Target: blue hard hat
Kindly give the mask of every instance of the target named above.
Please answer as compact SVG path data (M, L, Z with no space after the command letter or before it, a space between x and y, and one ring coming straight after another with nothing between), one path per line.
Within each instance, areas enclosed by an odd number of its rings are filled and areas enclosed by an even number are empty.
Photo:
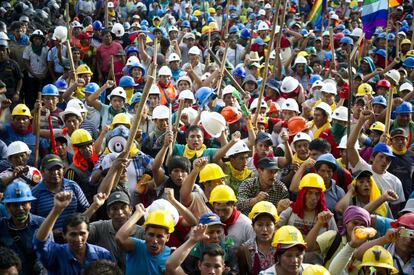
M379 28L377 28L374 33L374 35L378 36L379 35L384 32L383 31L383 30Z
M414 57L409 56L409 57L406 58L402 64L405 67L410 69L414 69Z
M115 137L122 137L126 139L128 139L129 135L130 135L130 131L127 127L123 125L118 125L110 134L110 136L108 140L108 147L110 144L110 140ZM116 151L122 152L124 148L119 148L121 146L123 147L127 144L112 144L115 142L111 142L112 146L117 148L115 151ZM115 150L110 150L113 152ZM113 149L115 148L111 148L109 149Z
M232 5L230 5L229 10L230 11L237 11L237 10L236 6Z
M251 36L249 29L245 28L244 28L241 30L240 37L244 39L249 39Z
M247 75L245 70L244 67L240 66L238 67L237 67L234 69L232 74L234 75L232 76L238 77L245 78L246 76Z
M256 38L254 41L254 43L259 45L262 46L266 45L267 44L263 41L264 40L260 38Z
M133 95L131 99L130 109L134 107L136 103L139 103L140 102L142 97L142 93L138 92L137 92L134 94Z
M280 88L281 82L274 79L271 79L267 81L265 85L266 86L270 88L279 92L280 90Z
M382 32L377 36L377 39L386 39L386 33Z
M395 40L396 36L395 38L395 34L391 33L388 33L388 40Z
M51 84L48 84L44 86L42 90L42 96L59 96L59 92L57 87L55 85Z
M144 26L148 27L149 25L148 21L144 19L140 22L141 27Z
M325 54L325 60L331 61L332 59L332 52L330 51L326 51Z
M93 93L99 89L100 88L98 84L93 82L90 83L85 86L84 94L85 93Z
M409 28L405 26L402 27L398 30L401 32L407 33L406 34L409 32Z
M397 114L401 114L412 113L413 111L412 104L408 102L405 102L401 103L397 108L396 106L395 113Z
M386 51L383 49L377 49L373 52L376 54L381 56L385 58L386 56Z
M237 26L239 30L241 30L245 28L244 24L242 23L237 23Z
M17 203L28 202L36 200L36 199L32 194L30 187L25 183L16 181L10 183L6 188L2 202L6 204L9 203Z
M324 154L323 154L318 157L315 164L315 168L318 169L320 165L325 164L329 165L333 170L333 171L337 170L337 163L335 158L332 154L328 153Z
M119 82L119 86L123 88L133 87L136 86L134 79L130 76L122 76Z
M190 28L190 22L188 20L184 20L183 22L182 20L181 27Z
M237 26L232 26L231 28L230 26L229 33L229 34L233 34L238 32L239 30Z
M312 74L310 77L310 81L309 79L311 85L313 85L313 83L314 83L318 80L322 81L323 79L320 75L316 74Z
M412 14L408 14L405 18L407 19L405 20L413 19L413 15ZM408 24L408 23L407 22L407 24Z
M251 20L256 18L256 14L255 13L251 13L248 17L248 19L250 19Z
M195 16L191 15L190 18L190 22L198 22L198 18Z
M199 224L206 225L220 225L224 226L224 225L221 221L219 216L217 214L213 213L206 213L202 215L201 215L199 219Z
M139 62L136 62L132 63L129 69L130 74L131 73L133 68L140 68L142 72L143 77L144 76L146 71L145 70L144 66Z
M395 157L395 156L392 151L391 147L384 143L377 143L373 148L372 152L372 156L375 156L376 153L382 153L387 156L391 157Z
M68 84L67 83L64 79L60 79L58 80L53 84L59 89L66 89L68 88Z
M207 23L215 22L215 21L214 17L210 16L208 16L207 19Z
M214 100L217 96L217 95L214 89L207 87L200 87L195 94L195 97L199 105L203 107L207 105L210 101Z
M193 10L200 10L200 6L198 4L194 4L193 6Z
M306 29L302 29L300 32L300 33L303 37L307 37L309 33L308 32Z
M386 107L387 105L387 101L385 97L381 95L377 95L379 96L374 96L372 101L372 105L381 105Z
M334 28L336 29L334 30L341 30L341 31L345 30L345 25L344 24L340 24Z
M131 26L129 22L125 22L123 25L125 31L128 31L131 27Z
M98 20L95 20L92 24L93 30L100 30L104 29L103 26L102 22Z
M136 52L134 53L139 54L139 51L137 47L133 46L130 47L129 46L126 52L126 55L130 55L128 54L133 53Z
M346 36L350 36L351 35L351 31L347 29L343 30L342 33Z
M353 45L354 42L352 41L354 40L349 37L345 37L347 36L344 37L340 39L340 43L349 45Z

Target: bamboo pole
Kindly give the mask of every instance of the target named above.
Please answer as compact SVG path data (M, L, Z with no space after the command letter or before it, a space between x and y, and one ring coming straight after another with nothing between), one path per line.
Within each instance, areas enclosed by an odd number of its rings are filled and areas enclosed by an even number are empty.
M389 18L389 14L390 12L387 13L386 34L385 51L386 51L385 62L385 67L389 66L388 65L388 60L389 56L388 51L388 30Z
M169 131L173 131L172 118L172 105L170 101L169 106L169 112L168 127ZM171 153L172 155L173 145L171 142L169 146L169 152L168 154L169 158Z
M221 85L224 77L223 72L225 67L228 51L229 46L229 42L227 42L225 46L225 48L222 61L220 68L220 77L217 84L216 88L218 92L218 97L221 98L222 91L221 90Z
M172 128L173 136L173 141L170 145L167 162L168 164L168 162L172 156L173 151L177 135L179 127L181 115L184 108L185 99L181 99L179 103L179 107L176 114L176 120Z
M68 39L66 42L67 46L68 60L69 58L70 66L73 73L74 77L75 84L77 82L77 78L75 65L73 59L72 51L71 47L70 42Z
M110 62L110 73L109 78L113 80L115 82L116 80L114 68L114 57L112 54Z
M400 53L399 55L400 49L400 45L398 31L399 33L400 24L401 24L398 20L396 23L396 34L397 34L395 38L396 43L395 47L396 45L396 57L400 57Z
M157 52L158 48L157 44L157 40L155 37L154 41L153 54L153 63L155 66L155 68L153 72L152 73L154 74L152 75L155 81L156 78L156 74L157 70L156 71L157 65L157 58L158 54Z
M108 5L108 0L104 0L104 10L105 8L104 15L104 20L105 28L108 28L109 20Z
M336 69L335 54L335 50L333 36L333 27L330 26L329 29L329 36L331 48L331 56L332 54L331 60L331 64L333 64L335 69ZM332 69L329 70L329 75L332 76Z
M39 163L40 136L40 127L41 109L42 109L41 106L42 96L40 91L38 94L37 100L41 103L37 111L36 109L35 118L35 128L36 126L35 133L35 145L34 166L37 168L39 168L38 161Z
M269 45L269 47L267 53L265 57L265 62L264 73L259 93L258 102L256 107L256 111L254 115L254 118L252 122L254 126L256 126L260 110L261 102L263 98L265 85L267 80L269 69L269 65L270 53L272 52L274 44L274 41L276 30L278 16L277 18L276 13L273 18L272 29Z
M385 123L385 129L384 133L386 136L388 141L389 132L391 121L392 106L393 100L393 93L394 85L392 84L388 91L387 98L387 105Z

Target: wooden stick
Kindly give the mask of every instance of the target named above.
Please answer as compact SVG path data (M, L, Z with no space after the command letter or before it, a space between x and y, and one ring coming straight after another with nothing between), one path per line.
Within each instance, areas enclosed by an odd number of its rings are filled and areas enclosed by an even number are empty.
M179 127L181 115L184 108L185 99L181 99L179 103L179 107L176 114L176 120L174 124L172 129L173 133L173 141L170 145L170 149L168 153L167 164L168 162L172 156L173 151Z
M156 79L156 69L158 64L157 63L157 55L158 57L157 48L158 50L157 44L157 40L155 37L154 41L153 54L153 63L155 67L154 71L153 72L153 78Z
M36 126L35 134L35 145L34 166L37 168L39 168L38 161L39 161L40 133L40 127L41 109L41 104L38 109L34 115L35 115L35 128ZM42 98L41 91L40 93L39 91L37 100L41 103Z
M385 133L388 139L389 130L390 128L391 116L393 99L393 91L394 85L391 85L391 86L388 91L387 105L385 123Z
M104 19L105 28L108 28L109 19L108 6L108 0L105 0L104 3L105 6L103 7L105 8Z
M413 50L414 44L414 29L412 32L411 41L410 50Z
M333 64L335 69L336 69L335 54L334 42L333 37L333 27L329 27L329 36L331 48L331 55L332 53L331 63ZM329 73L330 77L332 75L332 71L330 68Z
M112 54L110 62L110 69L109 78L113 80L113 81L117 81L116 80L114 69L114 57Z
M74 64L72 52L70 42L69 40L66 41L67 47L68 57L70 64L72 72L73 72L74 78L75 84L77 80L77 78L75 64Z
M171 132L173 130L172 119L172 105L173 104L169 103L169 112L168 127ZM171 142L169 146L169 151L168 155L169 157L171 153L172 155L173 145Z
M230 78L231 82L235 87L243 96L247 95L247 91L246 93L243 88L240 85L234 78L230 72L224 67L224 71L223 72L226 76ZM211 49L208 49L208 51L210 52L211 58L212 56L214 60L220 67L222 63L216 55L215 55Z
M262 82L259 93L258 102L256 107L256 111L254 115L254 118L252 122L254 126L256 126L260 109L261 103L263 98L265 85L267 80L269 69L269 65L270 53L272 52L274 44L274 40L276 31L277 20L278 18L275 14L273 18L272 30L270 39L269 46L265 59L264 75L263 76Z
M386 53L385 62L385 67L389 66L388 65L388 57L389 59L388 50L388 31L389 17L389 13L391 12L388 12L387 15L386 33L385 49Z
M396 44L396 57L399 57L400 45L398 33L399 32L400 22L398 21L395 23L397 24L396 27L396 34L397 34L395 38Z
M222 93L221 89L221 85L224 77L223 72L225 67L228 51L229 45L228 41L225 46L225 48L222 61L220 68L220 77L217 84L216 88L218 91L218 97L221 98L221 93Z
M205 62L205 69L204 73L206 73L207 72L209 68L208 69L210 62L210 51L209 53L208 49L210 49L211 45L211 29L208 33L207 47L207 56Z

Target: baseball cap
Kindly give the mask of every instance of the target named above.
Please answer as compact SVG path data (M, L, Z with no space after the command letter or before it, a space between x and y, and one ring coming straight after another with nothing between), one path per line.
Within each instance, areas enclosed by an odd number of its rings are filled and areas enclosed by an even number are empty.
M218 224L221 225L225 226L224 225L221 221L219 216L217 214L213 213L206 213L202 215L199 220L199 223L205 225L214 225Z
M395 128L397 129L393 129L390 134L391 138L400 136L403 137L407 137L406 131L402 128Z
M60 157L54 154L47 154L43 159L41 163L42 170L45 169L49 169L55 166L59 166L59 167L63 168L64 166L63 162Z
M61 135L57 135L59 136L55 136L55 141L58 142L68 144L68 141L66 137Z
M279 168L276 160L277 159L273 158L266 157L261 159L258 162L258 168L262 169L271 170L279 170Z
M382 153L387 156L391 157L395 157L391 149L387 144L383 143L378 143L378 144L374 146L372 153L373 157L376 153Z
M368 178L372 176L374 174L371 171L367 170L363 170L359 172L355 175L355 177L353 178L357 179L364 178Z
M128 195L123 191L116 191L111 193L107 200L107 205L108 207L113 204L117 202L122 202L126 204L130 205L130 199Z
M266 142L270 144L268 145L273 145L272 139L270 134L263 132L259 132L256 137L256 145L257 143L261 143Z

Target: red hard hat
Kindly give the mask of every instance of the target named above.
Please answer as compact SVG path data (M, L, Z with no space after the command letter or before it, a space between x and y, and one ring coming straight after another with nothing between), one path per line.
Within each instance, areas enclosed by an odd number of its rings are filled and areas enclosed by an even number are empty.
M414 229L414 213L407 213L398 218L397 220L391 223L392 228L405 227L410 229Z
M390 82L387 80L383 79L378 81L376 86L379 87L381 87L390 88L391 86Z

